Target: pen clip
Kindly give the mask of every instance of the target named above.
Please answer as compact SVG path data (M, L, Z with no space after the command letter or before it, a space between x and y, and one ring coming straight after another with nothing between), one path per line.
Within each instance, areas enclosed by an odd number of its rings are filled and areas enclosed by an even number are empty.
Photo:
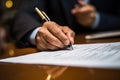
M50 21L49 17L45 14L46 13L40 10L36 7L35 9L38 14L42 19L42 20L49 21Z
M50 19L44 11L41 11L44 16L47 20L48 21L50 21Z

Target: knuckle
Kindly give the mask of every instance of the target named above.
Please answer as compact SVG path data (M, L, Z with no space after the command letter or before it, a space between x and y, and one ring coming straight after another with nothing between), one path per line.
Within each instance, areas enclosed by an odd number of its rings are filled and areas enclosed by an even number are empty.
M47 22L45 22L44 25L55 24L57 24L55 22L51 21Z
M38 35L36 38L36 42L40 41L40 39Z
M44 24L43 22L43 26L48 26L49 24L49 22L45 22Z
M50 26L54 23L50 21L49 22L45 22L42 27L49 28L47 27L52 27Z
M45 31L44 28L40 27L42 28L38 31L38 34L42 34L46 32Z
M40 39L38 34L37 33L36 39L39 40Z

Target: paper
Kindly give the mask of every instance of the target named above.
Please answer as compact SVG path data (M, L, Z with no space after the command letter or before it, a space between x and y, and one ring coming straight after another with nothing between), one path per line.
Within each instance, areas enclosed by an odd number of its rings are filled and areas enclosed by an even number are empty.
M32 54L30 54L22 56L10 58L5 59L1 59L0 62L7 62L14 63L31 64L40 64L55 65L66 66L83 67L89 67L106 68L116 68L120 69L120 42L115 42L117 43L107 43L91 44L74 45L73 46L74 50L66 50L52 51L48 51L40 52Z

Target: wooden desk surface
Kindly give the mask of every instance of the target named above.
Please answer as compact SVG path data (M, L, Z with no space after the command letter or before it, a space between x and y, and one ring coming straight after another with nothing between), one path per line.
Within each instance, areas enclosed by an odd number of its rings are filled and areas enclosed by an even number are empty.
M91 68L86 68L82 67L78 68L74 67L55 66L39 65L33 65L17 64L1 63L0 64L0 80L120 80L120 70L111 69L107 69ZM13 44L9 44L9 46L10 48L8 49L6 54L0 54L0 58L10 57L15 56L23 55L32 53L37 51L36 49L30 48L20 49L16 48ZM96 43L111 42L116 42L120 41L120 38L111 38L107 39L91 40L85 40L84 36L87 34L83 34L75 37L75 43L78 44Z

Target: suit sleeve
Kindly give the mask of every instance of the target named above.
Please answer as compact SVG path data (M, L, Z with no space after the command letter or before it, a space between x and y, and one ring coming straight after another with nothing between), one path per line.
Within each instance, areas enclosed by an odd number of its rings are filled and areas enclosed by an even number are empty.
M43 1L41 0L24 0L21 5L19 9L18 10L17 14L14 21L13 31L14 37L16 40L19 47L26 47L30 45L29 41L28 43L29 35L30 33L31 35L31 33L36 27L41 26L41 23L39 19L40 19L36 12L35 13L35 8L36 6L41 9L43 9L44 6L40 4L38 6L39 1Z

